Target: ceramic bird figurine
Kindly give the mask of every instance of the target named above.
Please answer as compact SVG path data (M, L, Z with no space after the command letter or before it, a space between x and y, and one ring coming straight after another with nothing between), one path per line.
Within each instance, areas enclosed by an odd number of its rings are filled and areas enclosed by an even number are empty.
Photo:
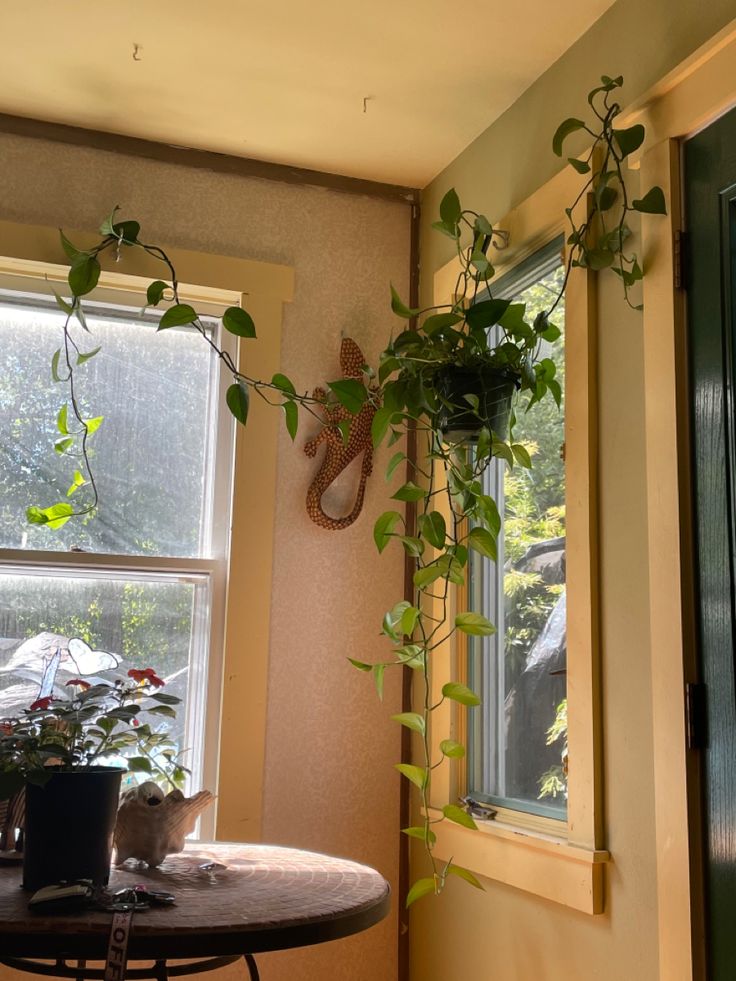
M114 844L117 854L115 862L119 865L131 858L146 862L151 868L159 866L166 856L183 850L186 836L193 831L198 817L216 798L208 791L201 791L188 799L180 790L174 790L167 795L154 783L149 781L124 793L118 813L114 837Z

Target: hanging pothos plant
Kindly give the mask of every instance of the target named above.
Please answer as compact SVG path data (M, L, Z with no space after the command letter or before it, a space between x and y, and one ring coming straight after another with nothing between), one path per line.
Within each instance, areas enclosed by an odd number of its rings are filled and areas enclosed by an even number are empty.
M385 349L368 386L353 378L329 382L326 402L339 403L355 416L369 399L377 406L372 431L374 445L398 443L410 429L415 432L419 449L414 460L398 448L388 464L388 476L406 464L411 476L393 495L393 501L416 505L416 522L409 526L405 512L391 508L379 517L372 534L380 552L394 542L415 560L412 596L403 598L384 616L383 631L391 645L391 657L379 665L351 661L359 670L371 673L381 694L386 668L401 666L416 671L418 709L393 718L419 735L423 751L420 763L397 763L397 768L421 793L423 822L403 832L424 842L432 873L418 880L409 891L407 905L426 894L440 892L451 874L481 886L469 870L434 857L435 825L444 820L475 828L473 818L457 804L449 801L440 812L430 811L432 777L439 766L464 756L464 746L450 739L440 741L437 759L430 746L430 717L446 699L464 706L479 705L479 697L459 681L445 683L438 701L432 702L430 675L432 655L458 631L473 636L492 635L495 627L477 612L461 611L450 618L450 590L464 581L470 549L494 561L502 522L494 499L483 491L482 474L495 457L510 466L531 467L529 452L513 435L516 405L527 410L546 397L560 404L561 391L552 359L542 356L544 343L553 341L561 334L552 319L572 268L611 269L622 281L626 301L631 304L630 290L644 274L636 255L627 250L629 213L665 214L664 194L657 186L635 200L626 186L625 160L644 143L644 126L614 128L622 109L614 97L624 79L604 77L588 96L593 121L567 118L554 134L553 151L561 156L566 137L582 130L593 140L586 158L568 161L586 179L577 198L566 211L571 226L566 273L559 297L529 324L524 305L493 297L488 284L495 273L489 249L502 235L483 214L463 208L453 188L443 197L435 229L455 241L459 274L451 302L423 310L409 308L392 288L392 311L407 324ZM295 439L302 409L324 423L321 400L298 392L290 379L279 372L268 381L249 377L217 343L194 308L181 300L176 269L163 248L144 242L138 221L117 219L117 207L101 226L99 242L93 248L77 249L62 233L61 244L71 263L68 279L70 298L56 297L65 316L62 345L52 358L52 379L68 388L58 415L55 451L75 461L66 500L27 509L28 521L58 528L73 518L93 514L100 502L90 459L89 441L104 420L82 415L78 393L83 367L100 349L83 350L74 323L87 330L82 299L98 285L101 255L139 249L161 262L163 277L148 285L147 302L150 307L165 306L157 330L187 326L199 332L233 378L225 397L232 416L245 425L252 393L282 408L290 438ZM222 317L223 328L246 342L257 335L253 319L241 307L230 307ZM340 422L341 437L347 441L350 427Z

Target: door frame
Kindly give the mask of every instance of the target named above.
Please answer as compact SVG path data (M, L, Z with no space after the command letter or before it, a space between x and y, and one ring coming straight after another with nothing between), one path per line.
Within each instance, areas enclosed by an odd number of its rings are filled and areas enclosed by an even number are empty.
M702 843L705 919L703 932L708 952L708 970L729 973L733 950L727 937L733 935L727 906L721 905L732 890L725 882L719 859L719 829L732 823L733 814L721 810L734 792L734 784L723 768L723 751L733 740L733 666L727 663L734 639L733 618L734 491L732 478L735 456L733 417L733 234L736 199L736 155L732 152L736 133L736 108L683 145L683 187L687 230L686 273L690 367L689 409L692 421L692 510L695 580L695 604L700 686L690 729L700 749ZM723 143L732 147L727 167L720 154ZM708 147L715 158L711 172L704 155ZM718 262L707 250L717 245ZM723 562L730 566L724 577ZM724 877L730 881L733 870Z
M705 940L702 781L702 754L688 748L685 685L699 681L697 649L691 474L690 398L688 375L685 291L677 283L679 233L683 232L681 143L736 105L736 25L735 21L667 77L628 116L646 124L649 137L640 158L642 187L660 184L670 205L667 219L643 217L642 234L645 266L644 295L645 430L646 434L654 780L660 981L706 981Z

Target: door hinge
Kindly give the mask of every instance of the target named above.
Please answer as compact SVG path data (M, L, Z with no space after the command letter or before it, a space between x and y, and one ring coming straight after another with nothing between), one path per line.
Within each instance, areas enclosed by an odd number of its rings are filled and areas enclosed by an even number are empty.
M688 242L688 234L684 231L680 230L676 230L674 234L673 262L674 266L674 285L676 289L681 289L685 290L687 288L686 275L687 250Z
M707 743L706 685L699 683L686 683L685 688L686 736L688 749L704 749Z

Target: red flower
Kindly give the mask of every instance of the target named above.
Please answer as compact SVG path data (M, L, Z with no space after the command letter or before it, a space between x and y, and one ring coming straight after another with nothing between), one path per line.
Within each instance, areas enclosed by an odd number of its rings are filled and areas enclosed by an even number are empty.
M84 679L74 678L66 682L65 686L76 686L86 690L90 688L91 684L83 680Z
M33 702L30 707L30 711L34 711L39 710L43 711L48 710L50 705L52 701L54 701L53 697L49 696L37 699Z
M162 687L165 683L162 679L158 677L152 668L144 669L131 669L127 672L129 677L141 684L149 684L155 687Z
M133 727L138 727L140 724L138 719L133 717L132 722Z

